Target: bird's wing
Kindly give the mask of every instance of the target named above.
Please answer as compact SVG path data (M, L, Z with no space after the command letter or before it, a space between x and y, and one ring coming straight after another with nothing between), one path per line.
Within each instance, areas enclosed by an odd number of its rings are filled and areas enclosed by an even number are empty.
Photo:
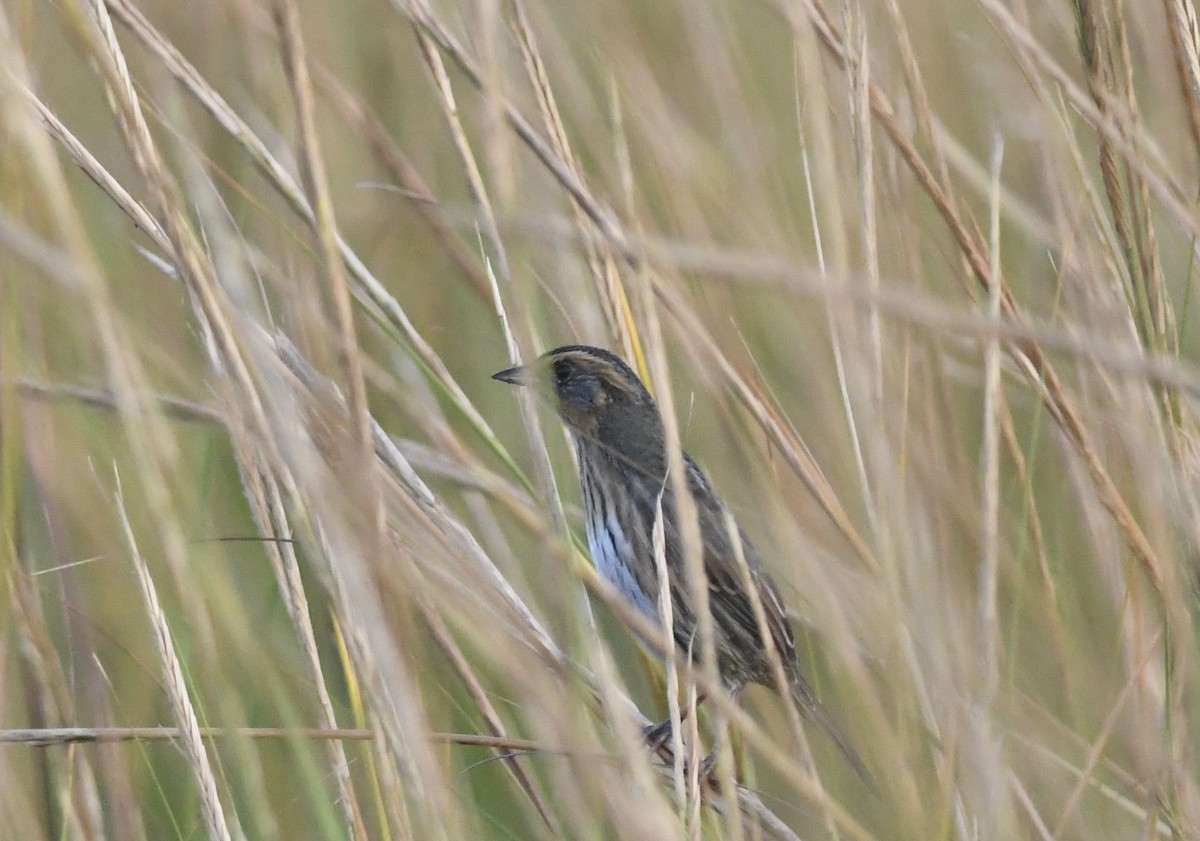
M733 638L739 650L761 652L763 636L755 617L754 607L745 586L747 574L761 604L767 628L778 652L785 664L794 657L794 637L779 591L764 568L757 551L747 535L726 513L726 508L702 471L690 458L685 456L689 489L695 502L704 550L704 562L709 592L710 607L718 627ZM741 569L741 561L745 563L746 570Z

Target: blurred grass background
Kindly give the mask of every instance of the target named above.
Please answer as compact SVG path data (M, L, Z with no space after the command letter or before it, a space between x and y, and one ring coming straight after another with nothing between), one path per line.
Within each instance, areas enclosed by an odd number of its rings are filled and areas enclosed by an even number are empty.
M7 0L0 9L0 838L311 838L1200 838L1197 667L1196 239L1200 104L1200 34L1191 0L776 2L207 2ZM596 343L625 355L672 404L684 441L743 520L796 613L809 675L874 774L872 791L819 734L809 743L770 692L748 691L742 717L714 698L708 724L733 716L739 787L703 788L638 744L634 724L666 715L664 671L641 653L580 555L576 479L560 424L488 376L561 342Z

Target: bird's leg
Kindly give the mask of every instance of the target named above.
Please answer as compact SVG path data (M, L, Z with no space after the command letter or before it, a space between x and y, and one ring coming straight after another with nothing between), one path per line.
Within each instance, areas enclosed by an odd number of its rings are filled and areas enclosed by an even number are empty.
M643 728L643 736L652 751L657 751L665 745L672 735L672 723L670 718L659 723ZM686 707L680 710L680 723L687 719L690 709ZM696 706L703 702L705 696L701 694L697 699Z
M702 762L699 772L699 777L702 781L712 776L715 770L717 764L719 751L722 746L720 733L714 737L714 742L711 750Z
M719 752L728 734L728 724L726 721L725 726L717 727L713 737L712 748L701 764L699 776L702 780L709 777L715 769ZM737 705L743 686L731 688L730 695L733 703Z
M672 723L669 718L656 724L647 726L643 730L643 736L652 751L656 751L665 744L670 737L672 732Z

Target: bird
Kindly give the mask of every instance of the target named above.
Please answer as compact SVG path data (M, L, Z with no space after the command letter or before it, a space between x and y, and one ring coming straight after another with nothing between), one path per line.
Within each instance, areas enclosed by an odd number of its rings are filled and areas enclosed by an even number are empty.
M531 388L552 405L570 433L576 451L588 546L597 571L650 621L661 622L658 606L660 585L653 539L654 522L661 516L673 622L672 635L680 651L699 660L696 613L686 575L679 510L668 472L669 461L663 419L656 401L636 373L617 355L602 348L573 344L552 349L529 364L495 372L494 380ZM747 685L760 684L779 691L752 599L744 583L748 579L765 616L765 629L781 662L789 695L803 717L825 731L863 781L870 779L862 761L802 673L794 636L781 594L748 535L737 524L700 466L683 452L686 486L693 500L699 528L717 670L722 683L735 702ZM670 721L647 728L647 739L658 748L670 733Z

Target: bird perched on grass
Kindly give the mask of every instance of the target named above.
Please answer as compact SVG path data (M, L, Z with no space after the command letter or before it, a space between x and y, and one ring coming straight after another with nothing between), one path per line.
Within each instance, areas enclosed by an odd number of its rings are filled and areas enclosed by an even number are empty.
M699 659L696 613L686 578L680 524L672 484L668 479L668 459L663 422L656 402L633 370L612 352L589 346L567 345L548 352L528 366L507 369L492 376L501 382L533 387L554 406L571 433L576 449L589 547L598 572L653 622L660 621L657 605L659 583L652 535L660 505L673 620L673 637L680 650ZM801 715L825 730L864 780L869 779L857 754L843 736L801 672L793 633L778 589L746 534L737 525L735 538L725 506L698 465L685 452L686 483L696 507L718 673L734 700L748 684L758 683L777 690L770 661L738 557L739 550L765 618L766 631L781 662L790 694ZM668 721L649 731L647 737L661 741L671 726Z

